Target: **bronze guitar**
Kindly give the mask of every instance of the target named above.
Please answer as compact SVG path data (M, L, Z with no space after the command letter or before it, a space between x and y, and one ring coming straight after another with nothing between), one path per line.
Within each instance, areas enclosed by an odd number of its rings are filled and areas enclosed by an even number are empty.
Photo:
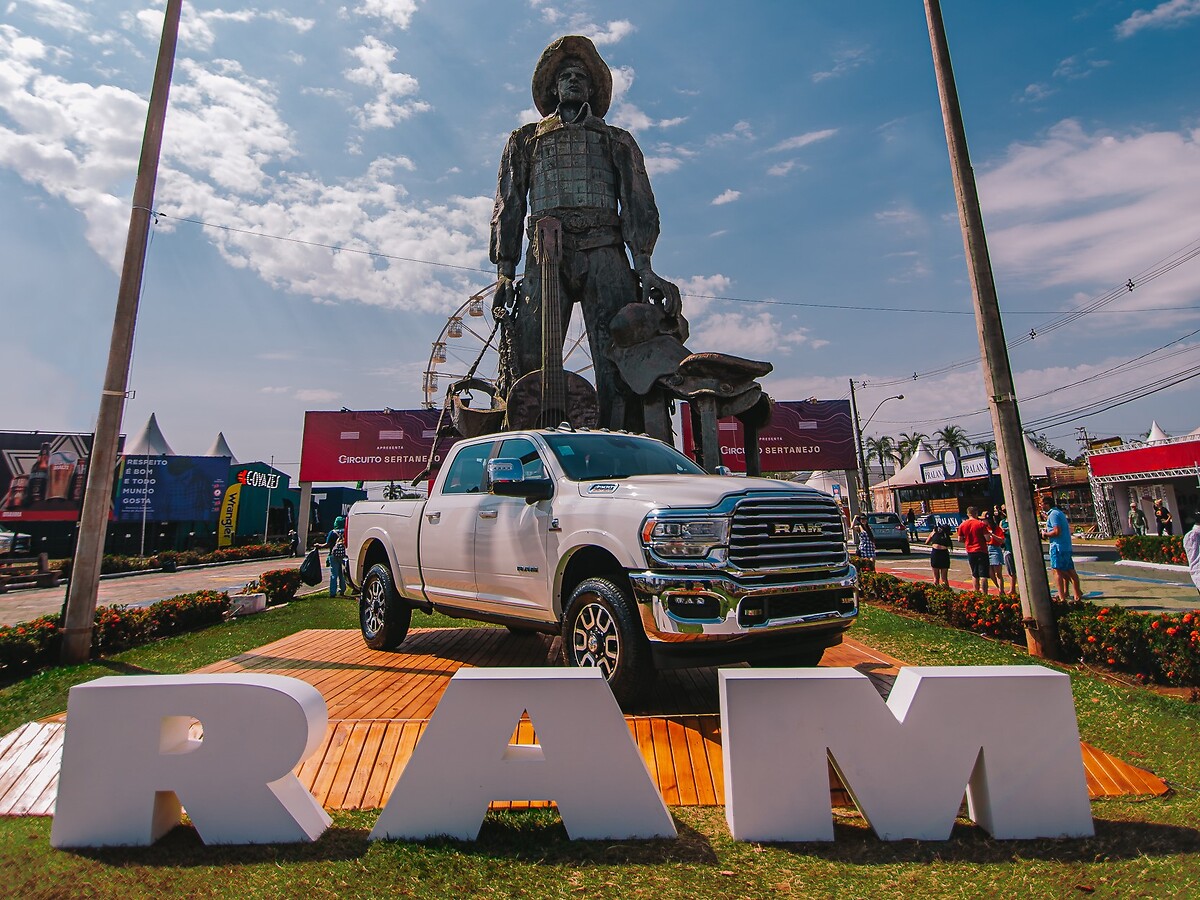
M597 396L594 386L577 373L564 371L562 350L564 331L562 320L559 265L562 254L562 238L561 223L553 217L542 217L536 224L535 237L541 272L542 342L542 370L525 374L512 385L507 400L508 426L515 429L556 427L565 422L574 427L595 428L598 422Z

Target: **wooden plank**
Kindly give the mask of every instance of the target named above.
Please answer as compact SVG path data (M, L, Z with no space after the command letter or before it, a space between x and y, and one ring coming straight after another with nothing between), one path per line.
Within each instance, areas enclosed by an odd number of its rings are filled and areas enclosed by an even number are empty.
M51 725L46 727L50 733L42 751L31 763L25 776L15 784L3 801L7 815L20 816L29 814L37 805L47 786L52 782L56 783L61 762L64 725Z
M329 724L321 743L313 753L293 770L301 784L310 791L324 761L325 756L332 741L335 730L334 724Z
M665 719L670 754L674 763L678 792L677 803L682 806L698 806L697 791L697 780L694 763L690 756L686 726L676 716ZM705 758L701 763L706 767L708 762Z
M335 776L352 729L352 723L344 722L339 722L333 725L334 732L320 767L310 790L318 803L324 807Z
M380 808L383 803L383 798L388 776L393 765L403 728L403 722L379 722L374 724L382 725L383 731L375 762L367 774L368 778L359 802L359 808L365 809Z
M322 804L328 809L343 809L346 793L355 771L358 767L369 728L366 723L350 723L350 730L326 798Z
M53 726L37 723L29 723L23 730L22 738L12 746L6 760L7 764L0 771L0 809L7 809L4 799L11 788L20 783L32 763L39 755L55 733Z
M720 731L720 721L719 716L701 716L700 721L700 730L704 740L713 780L716 805L723 805L725 801L724 794L723 761Z
M384 788L382 805L385 806L411 755L419 738L425 727L424 723L410 721L403 724L401 737Z
M695 779L697 805L706 806L717 805L717 795L714 785L712 770L712 762L709 758L705 741L701 729L700 716L687 717L688 726L686 730L689 754Z
M657 782L665 803L669 805L679 805L679 795L675 770L674 761L671 757L666 725L666 721L661 717L653 717L650 721L652 739L657 767Z
M342 809L363 809L363 797L372 772L376 767L379 753L387 727L387 722L375 721L366 725L366 731L359 761L354 770L342 802Z

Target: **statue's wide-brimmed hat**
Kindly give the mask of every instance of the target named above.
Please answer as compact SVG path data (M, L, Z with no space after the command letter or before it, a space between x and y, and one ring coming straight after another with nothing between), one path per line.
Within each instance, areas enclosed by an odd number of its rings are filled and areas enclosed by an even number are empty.
M609 68L601 57L590 39L576 35L569 35L557 39L544 50L535 68L532 83L532 93L535 105L542 115L547 116L554 112L557 107L556 82L560 67L566 59L573 58L580 60L588 72L592 83L592 93L590 104L592 114L603 118L608 110L612 95L612 76Z

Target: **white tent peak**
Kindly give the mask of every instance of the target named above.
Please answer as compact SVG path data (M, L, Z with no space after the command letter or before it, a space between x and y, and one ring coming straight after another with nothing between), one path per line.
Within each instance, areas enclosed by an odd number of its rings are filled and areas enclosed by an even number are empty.
M1041 478L1047 477L1047 468L1062 467L1067 464L1048 456L1039 449L1027 433L1022 435L1030 477Z
M175 455L157 422L156 415L152 412L149 419L137 438L125 445L123 452L125 455L142 456L162 456Z
M882 487L898 487L920 484L924 481L921 476L921 465L936 462L937 459L932 451L925 445L921 444L915 454L890 478L873 486L873 490Z
M229 457L231 465L237 465L238 461L229 446L223 432L219 432L210 448L204 455L210 457Z
M1156 421L1153 421L1147 438L1147 442L1153 442L1167 440L1170 436L1162 430Z

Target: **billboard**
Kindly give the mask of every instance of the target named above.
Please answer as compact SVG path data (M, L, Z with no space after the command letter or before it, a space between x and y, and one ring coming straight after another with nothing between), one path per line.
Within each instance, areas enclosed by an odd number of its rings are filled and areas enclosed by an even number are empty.
M773 404L772 421L758 432L761 465L763 473L817 470L856 470L856 460L849 400L816 400L812 401L781 401ZM723 464L736 472L745 472L743 427L737 418L720 419L718 424ZM682 432L684 452L694 456L694 441L688 404L682 403Z
M0 432L0 522L25 521L69 522L78 520L85 486L92 439L91 434Z
M139 521L144 520L215 522L229 477L229 459L225 457L191 456L130 456L122 457L118 472L118 488L115 517L120 521Z
M401 481L414 478L425 469L434 438L440 412L437 408L416 410L337 412L307 411L305 415L299 478L300 483L364 481ZM453 439L444 439L438 446L435 468L453 444Z

